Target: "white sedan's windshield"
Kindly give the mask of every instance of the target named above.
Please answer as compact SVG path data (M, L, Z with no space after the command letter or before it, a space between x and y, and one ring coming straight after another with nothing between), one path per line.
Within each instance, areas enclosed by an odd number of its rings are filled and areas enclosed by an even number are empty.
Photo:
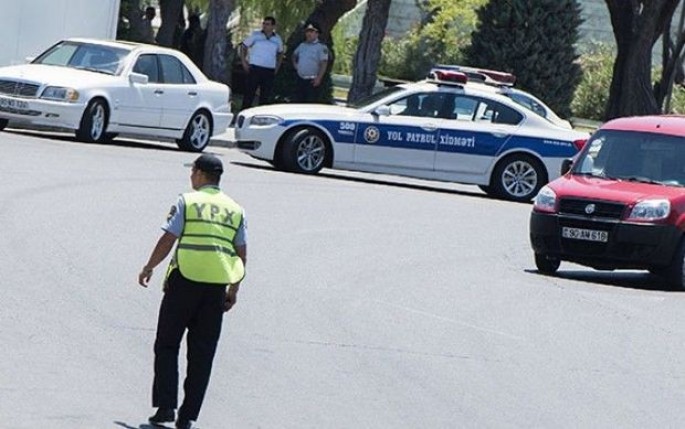
M87 70L102 73L114 75L119 73L122 64L122 60L129 54L129 50L102 45L94 44L71 42L60 42L42 54L31 63L36 64L42 64L68 67Z
M628 132L624 131L604 130L593 135L586 148L575 163L573 169L573 173L583 175L610 179L662 184L685 186L685 138L654 133Z

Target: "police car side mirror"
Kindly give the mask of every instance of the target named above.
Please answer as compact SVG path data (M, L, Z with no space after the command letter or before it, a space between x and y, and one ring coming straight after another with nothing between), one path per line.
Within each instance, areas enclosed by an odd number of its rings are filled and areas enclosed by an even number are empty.
M382 105L378 107L372 112L372 113L377 116L389 116L391 112L390 111L390 107L386 105Z
M561 166L560 173L562 176L569 172L571 169L573 165L573 159L569 158L563 160Z

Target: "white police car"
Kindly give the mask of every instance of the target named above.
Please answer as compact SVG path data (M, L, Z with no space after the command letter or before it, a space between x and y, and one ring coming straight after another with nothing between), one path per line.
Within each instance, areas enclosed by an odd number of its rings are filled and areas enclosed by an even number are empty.
M316 173L324 167L378 173L394 174L432 180L448 181L478 185L488 194L511 200L529 201L544 184L558 176L562 161L575 155L589 136L555 124L496 91L481 89L479 85L467 85L467 76L462 72L435 70L432 79L415 83L402 84L373 95L353 106L288 104L261 106L242 111L237 118L235 132L237 148L254 157L271 162L277 168L300 173Z

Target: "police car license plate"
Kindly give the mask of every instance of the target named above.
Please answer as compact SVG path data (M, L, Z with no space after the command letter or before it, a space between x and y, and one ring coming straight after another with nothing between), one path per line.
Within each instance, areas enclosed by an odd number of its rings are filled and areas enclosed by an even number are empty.
M27 101L17 100L5 97L0 97L0 109L9 110L24 110L28 109L28 105Z
M585 229L580 228L562 227L562 237L569 239L581 240L597 242L608 242L608 232L604 231Z

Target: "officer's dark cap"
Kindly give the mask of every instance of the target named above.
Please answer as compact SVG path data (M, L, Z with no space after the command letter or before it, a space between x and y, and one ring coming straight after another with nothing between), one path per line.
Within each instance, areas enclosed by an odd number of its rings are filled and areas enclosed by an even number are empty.
M195 169L208 173L220 174L223 173L223 165L220 159L213 155L209 154L201 154L193 163L185 164L185 166L197 168Z

